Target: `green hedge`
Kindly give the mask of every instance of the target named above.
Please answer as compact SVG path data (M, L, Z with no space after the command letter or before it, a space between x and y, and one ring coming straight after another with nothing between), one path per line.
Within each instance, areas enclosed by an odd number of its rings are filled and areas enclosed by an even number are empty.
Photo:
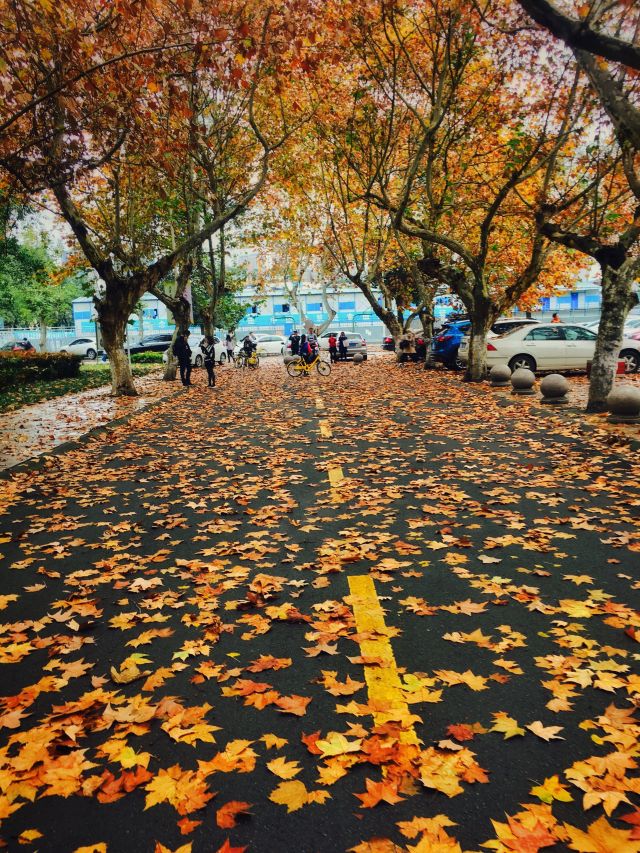
M161 364L163 361L163 353L159 352L143 352L139 353L135 353L131 355L131 359L132 363L141 364Z
M0 352L0 388L4 388L42 380L46 381L78 377L83 356L64 353L40 353L33 351L26 352Z

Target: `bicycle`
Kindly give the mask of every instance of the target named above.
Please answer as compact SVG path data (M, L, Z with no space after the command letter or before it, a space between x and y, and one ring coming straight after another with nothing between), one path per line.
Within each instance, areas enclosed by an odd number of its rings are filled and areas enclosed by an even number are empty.
M254 350L249 354L243 351L242 351L237 355L235 364L236 368L242 368L247 367L251 369L256 369L259 365L259 358L256 351Z
M328 376L331 372L331 367L329 363L320 359L320 355L316 355L313 361L308 364L302 357L296 361L290 362L287 366L287 371L290 376L300 376L304 375L309 376L312 369L315 366L318 373L323 376Z

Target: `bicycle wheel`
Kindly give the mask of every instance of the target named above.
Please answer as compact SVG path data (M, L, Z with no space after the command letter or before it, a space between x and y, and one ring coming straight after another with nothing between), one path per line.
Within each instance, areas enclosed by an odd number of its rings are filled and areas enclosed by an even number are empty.
M329 363L321 360L317 362L316 368L318 373L323 376L327 376L331 374L331 367Z
M239 355L236 357L235 366L237 368L241 368L245 366L245 359L243 355Z
M287 366L287 371L289 375L293 377L297 376L301 376L304 371L304 364L300 361L290 362Z

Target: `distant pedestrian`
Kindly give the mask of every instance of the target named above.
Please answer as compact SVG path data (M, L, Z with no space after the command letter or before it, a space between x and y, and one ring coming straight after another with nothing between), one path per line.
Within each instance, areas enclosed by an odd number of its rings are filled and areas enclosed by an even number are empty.
M334 333L332 332L330 333L328 341L330 357L331 362L333 363L337 362L338 356L337 343L337 339Z
M215 349L213 336L207 335L200 344L200 349L202 350L204 357L204 365L207 372L208 380L208 387L215 387L215 374L214 370L215 362Z
M191 356L192 352L188 342L189 333L179 334L173 346L173 355L177 358L180 372L180 376L183 386L187 387L191 385Z
M22 339L21 345L21 349L24 351L30 351L34 349L34 347L26 336Z
M300 336L297 330L294 330L289 338L291 353L292 356L295 356L299 354L300 340Z
M342 330L338 338L339 359L343 361L347 359L347 351L348 341L346 333Z
M559 314L555 311L552 315L551 323L557 324L562 323L562 321L558 315Z
M226 336L225 341L225 345L227 360L229 362L235 361L234 353L235 345L235 339L233 331L229 331Z

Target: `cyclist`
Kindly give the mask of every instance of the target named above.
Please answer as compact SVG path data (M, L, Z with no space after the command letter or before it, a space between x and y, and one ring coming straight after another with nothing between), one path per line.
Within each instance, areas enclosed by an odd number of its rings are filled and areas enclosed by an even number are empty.
M300 344L299 353L302 358L307 364L309 364L314 360L315 356L312 349L311 345L308 340L306 335L304 333L300 339Z
M253 352L257 349L257 341L252 333L244 338L243 345L243 349L246 357L249 358Z

